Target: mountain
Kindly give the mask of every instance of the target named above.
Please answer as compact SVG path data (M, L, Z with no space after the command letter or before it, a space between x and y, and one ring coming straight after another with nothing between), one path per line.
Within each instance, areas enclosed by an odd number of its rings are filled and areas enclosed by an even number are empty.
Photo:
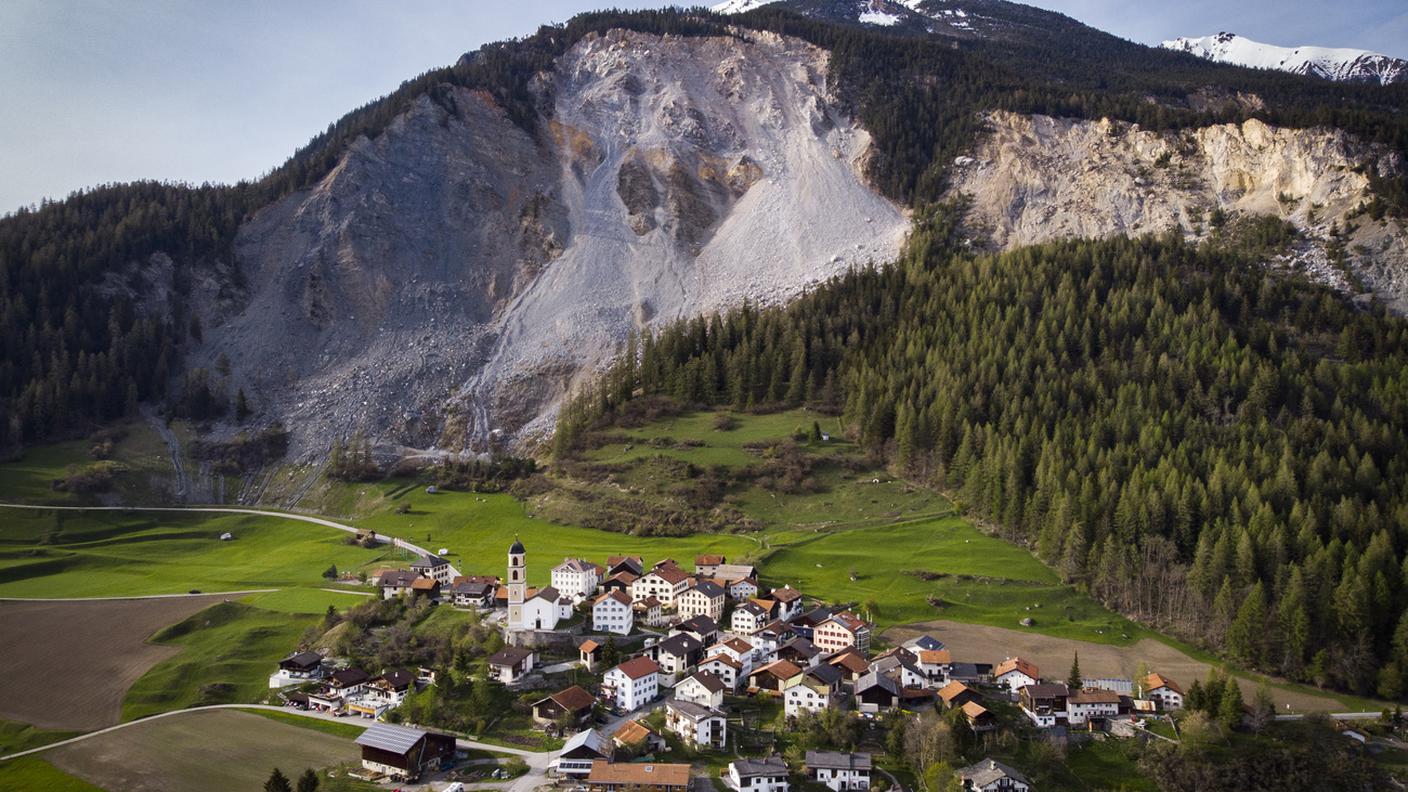
M1210 60L1254 68L1278 70L1335 81L1372 83L1384 85L1408 81L1408 60L1357 49L1309 46L1285 47L1257 42L1233 33L1221 32L1215 35L1193 38L1178 38L1162 42L1160 47L1193 54Z
M1283 267L1305 272L1349 296L1408 306L1408 237L1393 220L1408 208L1403 166L1408 137L1401 86L1333 84L1213 63L1125 41L1061 15L999 0L793 0L760 5L730 4L731 16L685 11L587 14L521 40L488 45L340 119L263 180L233 186L112 185L0 219L0 443L1 447L81 434L145 405L191 420L209 438L232 441L266 427L285 427L295 459L319 461L335 438L369 434L385 459L529 448L551 432L561 403L632 342L677 320L708 316L748 302L780 305L849 269L895 259L917 210L963 197L974 245L1006 249L1056 237L1136 234L1178 227L1190 240L1208 237L1214 216L1270 214L1293 223L1303 238Z

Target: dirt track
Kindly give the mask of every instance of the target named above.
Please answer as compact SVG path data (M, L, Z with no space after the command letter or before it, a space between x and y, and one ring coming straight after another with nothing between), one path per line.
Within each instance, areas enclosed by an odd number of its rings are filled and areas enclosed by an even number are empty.
M1132 678L1141 660L1152 670L1167 675L1186 689L1194 680L1207 677L1209 666L1165 644L1146 637L1124 648L995 627L939 620L893 628L885 632L886 637L899 643L921 632L932 635L945 643L956 661L998 662L1010 656L1020 656L1036 664L1047 678L1065 680L1074 653L1078 651L1082 675L1086 678L1109 677ZM1296 710L1344 711L1345 707L1332 696L1272 689L1272 695L1281 710L1288 704ZM1245 698L1249 701L1257 686L1251 680L1238 679Z
M146 722L53 750L43 756L61 769L106 789L128 792L183 792L196 789L212 792L259 789L275 765L293 780L306 769L326 767L356 760L360 754L352 740L235 711L223 710L193 713Z
M160 628L176 623L224 598L218 594L213 596L120 600L69 601L0 601L0 646L4 646L4 674L0 676L0 718L19 721L50 729L91 730L119 722L122 701L128 688L153 665L178 652L178 648L148 644L145 640Z

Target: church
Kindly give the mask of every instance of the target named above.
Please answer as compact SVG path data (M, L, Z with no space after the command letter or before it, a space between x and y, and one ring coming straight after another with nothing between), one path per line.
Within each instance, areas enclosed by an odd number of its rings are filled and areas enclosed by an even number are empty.
M517 537L509 549L506 582L508 601L507 631L511 632L528 631L554 631L559 622L572 618L572 601L570 597L563 596L554 588L549 586L530 594L526 581L526 549Z

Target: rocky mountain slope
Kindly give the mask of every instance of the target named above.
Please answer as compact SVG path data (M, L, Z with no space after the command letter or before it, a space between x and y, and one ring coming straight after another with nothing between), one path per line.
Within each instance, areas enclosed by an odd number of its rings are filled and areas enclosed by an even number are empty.
M1295 224L1307 241L1285 263L1348 293L1372 291L1401 311L1408 310L1408 234L1399 222L1370 219L1359 211L1370 197L1365 162L1387 173L1403 167L1397 158L1333 129L1287 130L1255 120L1159 134L1123 122L1066 120L995 112L988 117L988 132L972 157L961 157L955 166L953 192L971 197L970 221L997 245L1008 248L1065 237L1101 237L1116 234L1138 235L1178 227L1193 238L1210 234L1212 214L1277 216ZM1330 263L1331 233L1348 228L1342 267Z
M241 230L237 246L249 299L212 319L195 363L215 367L224 356L249 394L294 430L295 453L322 454L327 439L360 428L416 447L486 448L493 437L523 441L549 428L558 401L575 380L615 353L631 331L751 300L778 302L853 265L889 259L897 252L908 224L903 211L868 187L861 176L870 136L838 108L828 82L826 52L767 32L738 37L676 38L618 31L581 40L542 78L541 95L553 103L541 142L514 125L486 95L457 89L438 102L424 96L375 140L360 140L321 183L265 209Z
M1178 38L1162 42L1163 48L1190 53L1210 60L1255 68L1272 69L1337 81L1387 84L1408 81L1408 60L1358 49L1309 46L1285 47L1257 42L1230 32L1221 32L1215 35L1193 38Z

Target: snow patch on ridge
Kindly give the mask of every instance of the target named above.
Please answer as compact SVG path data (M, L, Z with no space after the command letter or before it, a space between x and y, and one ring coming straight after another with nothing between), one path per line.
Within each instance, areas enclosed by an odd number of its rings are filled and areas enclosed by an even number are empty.
M1255 68L1278 70L1337 81L1355 81L1388 84L1408 79L1408 61L1360 49L1311 46L1285 47L1257 42L1233 33L1222 32L1215 35L1193 38L1178 38L1162 42L1160 46L1167 49L1186 52L1214 61Z

